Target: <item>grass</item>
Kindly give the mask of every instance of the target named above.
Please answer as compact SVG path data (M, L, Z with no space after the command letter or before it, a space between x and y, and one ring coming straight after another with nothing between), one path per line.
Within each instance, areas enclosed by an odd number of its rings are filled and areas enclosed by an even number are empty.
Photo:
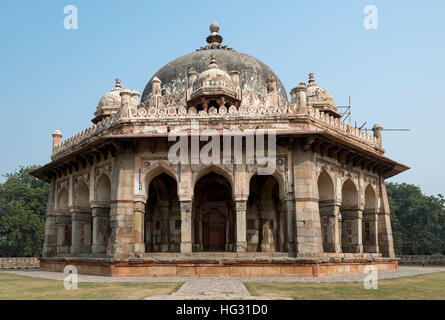
M259 296L290 297L294 299L331 300L349 300L353 299L362 300L374 300L378 299L391 300L445 300L445 272L438 272L430 274L381 280L378 281L378 289L372 289L366 290L362 282L350 283L261 283L245 283L246 287L251 295Z
M78 289L68 290L64 287L63 281L29 277L10 274L0 272L0 300L83 300L135 300L142 299L149 296L156 295L170 294L178 290L182 285L182 283L139 283L121 282L99 283L78 283Z

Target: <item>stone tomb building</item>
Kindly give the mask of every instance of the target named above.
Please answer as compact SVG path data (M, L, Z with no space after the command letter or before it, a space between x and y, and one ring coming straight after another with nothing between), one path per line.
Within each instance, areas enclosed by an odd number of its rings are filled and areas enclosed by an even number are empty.
M383 271L397 268L394 250L385 180L409 168L385 157L382 145L382 127L376 124L371 135L342 121L335 102L329 92L318 85L311 73L308 82L291 89L289 101L283 84L270 68L259 60L223 45L218 24L213 23L205 46L162 67L148 82L141 97L138 91L122 87L118 78L114 88L100 99L90 127L63 142L61 131L54 131L51 162L34 171L33 175L50 183L44 245L41 266L43 270L63 271L65 265L75 265L81 273L106 275L185 276L225 275L240 276L317 276L363 272L370 264ZM221 134L225 130L236 133L230 139L229 153L212 154L214 162L192 161L214 137L200 140L197 152L190 144L186 159L176 163L169 160L168 151L179 140L169 141L168 135L179 131L188 139L210 129ZM259 173L264 164L250 159L246 150L248 143L258 139L258 131L264 132L266 155L274 158L275 168L266 175ZM243 140L243 163L234 161L236 135ZM268 142L273 131L277 142L272 149ZM223 146L223 138L217 144Z

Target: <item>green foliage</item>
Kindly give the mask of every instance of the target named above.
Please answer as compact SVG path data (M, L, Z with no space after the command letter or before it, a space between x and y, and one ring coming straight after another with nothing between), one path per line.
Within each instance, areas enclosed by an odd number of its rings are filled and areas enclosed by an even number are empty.
M434 196L427 196L423 194L418 186L402 183L387 183L387 191L391 212L391 218L396 254L411 254L422 255L441 254L445 253L445 200L442 195Z
M29 172L35 170L39 166L31 166L29 167L21 167L17 172L6 174L5 176L7 180L0 185L0 256L39 256L43 246L45 219L46 208L48 196L49 188L48 184L30 175Z

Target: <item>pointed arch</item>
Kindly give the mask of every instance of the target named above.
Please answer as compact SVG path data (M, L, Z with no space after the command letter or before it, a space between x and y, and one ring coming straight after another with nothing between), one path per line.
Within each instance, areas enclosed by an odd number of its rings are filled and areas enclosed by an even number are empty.
M356 186L353 181L349 178L344 181L342 188L342 207L345 208L355 208L359 206L358 190Z
M173 171L173 169L164 163L162 162L158 162L154 165L150 167L148 170L144 175L142 179L144 181L142 193L146 195L148 194L151 181L163 173L169 176L174 179L175 183L176 181L177 190L179 190L179 182L177 174Z
M96 186L96 201L103 202L109 202L111 198L111 183L110 179L107 174L102 174L98 180Z
M68 201L69 197L68 196L68 192L66 188L63 188L59 194L58 199L58 210L61 211L68 211Z
M331 176L326 170L322 170L319 176L317 181L318 185L319 200L320 202L333 201L335 200L335 189L333 180Z
M376 209L377 207L377 200L376 193L372 185L370 184L368 184L365 190L365 210L369 210Z
M285 195L285 179L282 174L275 170L273 174L268 176L274 177L276 181L278 185L279 196L281 200L282 199L283 199ZM249 195L250 193L250 183L253 177L258 175L258 170L255 170L249 177L249 181L248 186L249 184Z
M86 181L80 180L75 191L73 204L77 207L82 208L89 208L89 189L87 183L84 182Z
M232 191L232 196L235 192L234 187L233 178L231 174L230 174L222 168L216 165L212 164L199 170L198 174L194 177L192 186L192 190L194 190L197 183L201 178L211 173L214 173L219 175L225 178L229 183Z

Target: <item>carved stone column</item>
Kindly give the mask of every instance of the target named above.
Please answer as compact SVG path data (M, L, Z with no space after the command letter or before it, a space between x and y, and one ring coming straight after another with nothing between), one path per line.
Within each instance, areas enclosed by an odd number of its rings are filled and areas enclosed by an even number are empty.
M394 246L393 239L392 231L390 219L390 210L387 195L385 182L383 178L380 178L380 195L381 205L379 213L378 222L378 236L379 252L383 254L386 257L395 258Z
M134 146L132 143L123 141L119 143L113 167L111 197L110 220L111 233L107 248L107 254L116 257L130 256L134 251L133 221L134 213L134 178L135 156Z
M236 237L237 241L236 246L237 252L246 252L247 250L246 231L246 219L247 201L245 200L236 200L235 202L236 214Z
M92 254L105 254L107 246L109 229L109 224L110 208L104 205L97 204L93 204L92 207L93 232L92 239Z
M295 211L296 219L295 232L297 241L295 245L297 255L318 254L323 252L321 233L320 219L318 203L318 193L316 169L314 153L312 151L311 144L314 140L308 139L303 140L297 140L293 150L293 178L295 202Z
M203 229L202 218L200 215L199 220L199 251L203 251L204 247L203 249Z
M77 256L81 254L86 254L91 253L91 241L92 221L92 217L91 212L88 212L84 209L72 208L71 222L72 226L71 254L73 256Z
M288 194L288 195L285 201L285 206L287 218L287 246L288 254L291 258L295 256L295 237L294 235L295 225L294 223L295 219L294 200L292 194Z
M52 178L51 180L49 192L48 197L47 208L45 218L45 235L42 256L45 257L55 256L57 253L57 226L56 222L57 216L55 212L55 178Z
M134 250L135 254L141 254L145 253L144 233L145 231L144 225L145 205L144 201L135 201L134 206L133 231L134 229Z
M358 208L354 208L352 209L342 209L342 223L343 227L342 238L342 248L344 253L363 253L362 236L362 215L363 217L362 209Z
M327 220L326 241L324 244L324 252L340 253L341 251L340 241L339 226L338 217L339 215L340 205L335 203L319 203L320 216L325 218Z
M71 254L71 238L72 240L71 231L71 216L69 212L60 211L56 219L57 229L57 255L67 255Z
M363 236L363 248L364 252L371 253L379 253L378 240L378 209L366 209L363 214L363 228L362 232Z
M228 218L226 221L226 227L225 234L226 236L225 251L229 251L230 241L229 243L230 235L230 222Z
M152 230L153 225L151 215L153 214L150 212L146 211L145 216L144 214L145 226L145 252L152 252L153 250Z
M192 201L180 201L181 219L181 240L180 249L181 253L192 253L192 221L191 217L192 209Z
M286 241L287 235L287 230L286 226L287 222L287 215L286 200L282 201L281 200L279 216L280 214L279 225L279 230L278 234L279 244L279 251L282 252L286 252L287 250L287 245Z
M167 202L165 201L160 202L159 206L161 221L161 251L164 252L168 252L169 250L170 235L169 214L169 207Z

